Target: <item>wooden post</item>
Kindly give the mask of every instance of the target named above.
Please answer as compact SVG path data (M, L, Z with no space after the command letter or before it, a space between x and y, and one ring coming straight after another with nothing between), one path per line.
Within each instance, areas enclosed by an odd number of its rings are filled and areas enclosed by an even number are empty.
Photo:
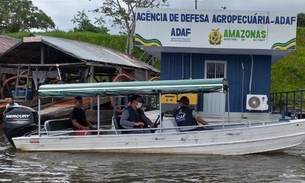
M41 64L44 64L44 47L42 42L41 45Z
M89 70L90 79L90 83L93 83L94 75L94 66L90 66L90 72ZM90 110L93 110L93 99L91 96L90 101Z

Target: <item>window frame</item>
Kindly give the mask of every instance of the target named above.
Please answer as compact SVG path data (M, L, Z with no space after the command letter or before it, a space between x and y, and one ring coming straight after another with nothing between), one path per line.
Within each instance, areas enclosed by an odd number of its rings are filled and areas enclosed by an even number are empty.
M209 63L213 63L215 64L220 63L224 64L224 78L227 78L227 61L221 60L205 60L204 76L205 79L207 79L207 66Z

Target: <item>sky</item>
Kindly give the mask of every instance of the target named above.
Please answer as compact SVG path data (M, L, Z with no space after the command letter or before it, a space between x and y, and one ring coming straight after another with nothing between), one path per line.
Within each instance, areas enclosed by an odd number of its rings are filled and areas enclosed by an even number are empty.
M33 4L50 16L56 25L59 30L67 31L72 30L75 26L71 21L78 11L84 10L91 20L92 24L94 21L94 17L99 17L100 15L89 11L98 7L102 6L103 0L48 0L32 0ZM300 13L305 13L305 0L198 0L197 9L221 10L221 7L225 7L229 10L244 10L267 11L286 11ZM195 4L195 0L169 0L170 4L168 8L179 9L194 9ZM105 19L107 23L106 25L110 30L110 34L116 34L120 32L120 28L111 26L112 24L110 19L106 18Z

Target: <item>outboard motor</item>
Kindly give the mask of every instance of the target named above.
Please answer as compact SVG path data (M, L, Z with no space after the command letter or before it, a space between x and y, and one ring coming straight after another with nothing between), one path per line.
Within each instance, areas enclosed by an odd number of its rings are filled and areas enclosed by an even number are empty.
M12 138L17 137L23 136L28 133L35 130L37 126L38 118L38 116L37 111L31 108L24 106L18 106L14 107L11 107L3 113L3 129L4 133L11 144L15 147L15 145L12 140Z

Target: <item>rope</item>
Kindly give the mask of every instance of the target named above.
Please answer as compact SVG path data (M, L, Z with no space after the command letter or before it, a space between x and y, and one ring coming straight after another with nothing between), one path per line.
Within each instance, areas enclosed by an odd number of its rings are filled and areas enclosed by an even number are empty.
M1 140L4 136L5 138L5 134L3 134L0 138Z

